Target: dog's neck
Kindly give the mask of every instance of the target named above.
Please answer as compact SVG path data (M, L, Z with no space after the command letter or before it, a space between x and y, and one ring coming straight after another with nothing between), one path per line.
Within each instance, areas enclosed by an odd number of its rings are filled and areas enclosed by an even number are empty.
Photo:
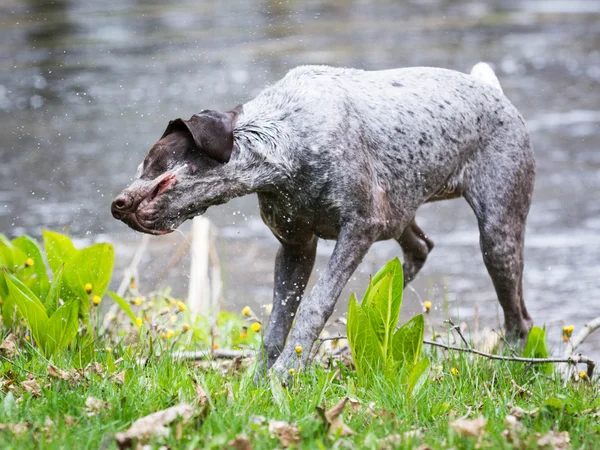
M280 118L257 111L245 105L243 111L238 118L233 131L234 137L234 150L230 161L224 166L230 166L225 169L236 181L240 189L252 193L269 190L290 176L294 171L294 161L287 150L293 141L293 132L288 125Z

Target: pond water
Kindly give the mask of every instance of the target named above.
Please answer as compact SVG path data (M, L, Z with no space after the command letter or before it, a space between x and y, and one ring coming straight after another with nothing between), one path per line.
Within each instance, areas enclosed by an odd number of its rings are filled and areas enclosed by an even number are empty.
M548 325L558 353L562 323L580 325L600 313L600 2L581 0L524 1L499 0L476 4L464 0L391 1L346 0L280 1L238 0L234 1L80 0L3 0L0 11L0 232L13 236L26 233L39 237L42 227L68 232L81 239L117 242L119 268L127 264L141 237L110 217L110 200L127 185L150 145L161 135L169 119L188 116L203 109L227 109L250 98L299 64L325 64L371 69L424 65L468 71L480 59L494 64L504 90L527 120L537 154L538 174L526 240L525 298L536 323ZM453 318L471 323L477 308L480 326L499 327L501 314L479 250L476 220L463 199L423 206L418 222L437 245L405 300L405 319L420 310L419 298L433 300L432 324L439 325L445 316L443 298L448 300L448 312ZM256 307L271 301L273 259L278 245L260 221L255 197L246 197L208 211L207 215L219 229L218 247L223 265L227 307L236 309L247 303ZM166 271L165 264L184 240L179 234L151 239L150 250L142 260L142 282L149 288L172 285L176 294L185 295L189 273L189 254ZM395 243L383 242L373 248L342 295L336 314L344 314L349 293L363 290L369 274L401 251ZM321 242L316 272L323 268L334 244ZM600 335L591 338L583 349L600 357Z

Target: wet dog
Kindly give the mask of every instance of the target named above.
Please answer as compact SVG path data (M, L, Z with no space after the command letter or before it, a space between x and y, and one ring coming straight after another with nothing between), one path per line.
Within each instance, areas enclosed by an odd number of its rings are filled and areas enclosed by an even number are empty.
M464 197L478 218L482 255L504 312L507 332L515 336L526 336L532 324L524 302L522 284L525 225L533 191L535 168L532 146L523 119L504 94L491 68L480 62L469 75L445 69L420 67L372 72L321 66L304 66L291 70L283 79L261 92L256 98L227 112L202 111L188 120L174 119L141 164L135 181L112 202L112 215L138 231L154 234L169 233L181 223L235 197L257 193L262 218L281 244L276 256L273 310L264 337L266 365L281 373L297 361L295 346L302 346L304 363L330 315L345 284L375 240L397 239L403 251L404 281L410 282L421 268L434 245L414 221L418 207L428 202ZM310 294L303 299L305 287L313 268L318 238L337 240L333 254Z

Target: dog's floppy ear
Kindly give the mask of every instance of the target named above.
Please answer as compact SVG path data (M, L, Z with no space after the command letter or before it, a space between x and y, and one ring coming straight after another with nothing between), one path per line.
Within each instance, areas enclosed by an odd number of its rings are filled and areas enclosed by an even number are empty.
M170 122L162 137L169 135L177 128L185 127L191 134L198 149L210 157L222 163L228 162L231 156L233 149L233 130L237 117L242 110L242 104L231 110L224 113L210 110L206 110L194 115L188 120L176 119Z

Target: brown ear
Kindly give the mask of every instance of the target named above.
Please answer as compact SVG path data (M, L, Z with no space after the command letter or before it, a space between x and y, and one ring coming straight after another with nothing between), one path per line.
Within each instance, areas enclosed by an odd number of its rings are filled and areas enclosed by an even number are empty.
M233 149L233 129L238 115L242 110L242 106L240 105L232 110L224 113L210 110L206 110L194 115L187 121L180 119L176 119L170 122L162 137L172 133L177 128L185 127L189 130L198 149L210 157L222 163L228 162L231 156Z

